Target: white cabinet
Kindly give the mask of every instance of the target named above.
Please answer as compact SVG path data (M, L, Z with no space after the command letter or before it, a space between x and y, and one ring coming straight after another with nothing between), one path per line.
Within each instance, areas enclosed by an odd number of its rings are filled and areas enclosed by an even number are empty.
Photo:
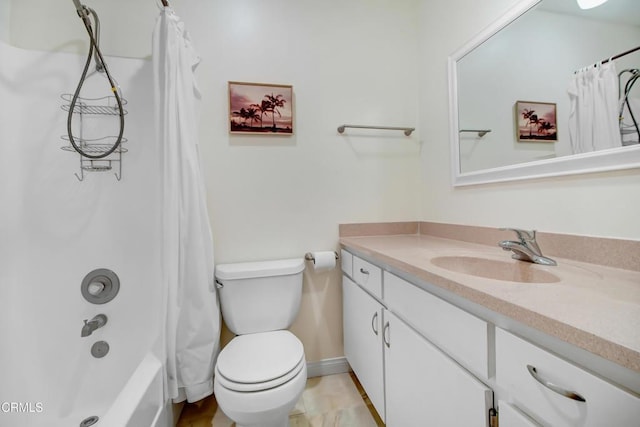
M540 425L535 422L530 418L521 412L515 407L504 401L500 400L498 401L499 415L499 427L539 427Z
M486 427L488 414L493 398L492 391L412 329L392 313L385 311L385 319L383 331L385 347L386 425L390 427L421 427L425 426L452 427Z
M382 330L382 305L369 295L351 280L347 276L343 276L343 301L344 345L345 356L368 395L371 401L382 419L385 419L384 402Z
M465 367L484 380L489 379L489 326L486 322L394 275L385 271L384 275L385 295L385 302L388 308L395 313L430 341L440 348Z
M507 391L511 399L520 409L542 424L557 427L589 426L598 427L606 426L627 427L640 426L640 398L631 394L544 350L504 330L496 328L496 380L498 385Z
M343 254L343 270L353 278L343 277L345 355L377 410L388 427L437 426L488 426L493 399L492 386L496 391L499 427L605 427L640 427L640 398L532 343L494 326L495 318L489 313L482 319L358 257Z
M492 406L493 392L454 359L462 358L482 375L487 376L487 323L435 297L363 259L342 253L343 271L348 275L350 271L354 280L343 274L343 311L345 356L377 411L388 427L406 427L426 425L484 427L488 426L488 411ZM435 345L447 347L445 353ZM431 339L439 341L434 344Z

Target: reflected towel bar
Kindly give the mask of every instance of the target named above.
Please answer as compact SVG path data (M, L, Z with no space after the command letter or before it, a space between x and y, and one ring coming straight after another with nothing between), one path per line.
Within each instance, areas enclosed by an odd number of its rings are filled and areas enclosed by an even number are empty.
M344 124L337 128L338 133L342 134L345 130L347 128L369 129L386 130L402 130L406 136L410 136L415 129L416 128L400 127L374 126L362 125L354 125Z
M315 261L315 259L312 253L311 252L307 252L305 255L305 260L310 261L316 262ZM339 258L338 254L334 250L335 259L338 260Z
M479 130L471 129L462 129L458 131L461 133L465 132L476 133L478 134L478 137L484 137L487 133L491 132L491 129L483 129Z

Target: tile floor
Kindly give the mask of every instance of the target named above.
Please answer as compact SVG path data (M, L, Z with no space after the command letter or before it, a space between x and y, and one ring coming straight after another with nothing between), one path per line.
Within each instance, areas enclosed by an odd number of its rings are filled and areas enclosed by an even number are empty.
M290 427L379 427L384 426L361 386L352 373L346 373L308 379L304 392L289 418ZM228 419L218 407L215 398L212 396L199 402L185 405L176 427L235 427L235 423Z

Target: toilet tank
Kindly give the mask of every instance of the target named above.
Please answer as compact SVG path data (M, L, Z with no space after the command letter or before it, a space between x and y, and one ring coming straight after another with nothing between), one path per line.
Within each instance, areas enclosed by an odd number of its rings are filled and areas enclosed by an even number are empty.
M301 300L304 264L304 258L216 265L216 279L219 284L219 294L222 313L225 323L230 330L237 335L286 329L292 324L299 310Z

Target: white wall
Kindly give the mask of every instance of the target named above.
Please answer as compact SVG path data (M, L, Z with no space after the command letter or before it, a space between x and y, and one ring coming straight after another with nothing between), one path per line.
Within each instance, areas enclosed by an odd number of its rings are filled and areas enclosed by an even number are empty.
M170 2L184 19L203 58L197 73L203 96L200 138L206 169L208 194L217 263L297 256L314 249L337 249L339 222L423 220L490 226L518 226L558 232L640 239L639 209L636 195L640 182L640 171L631 171L455 189L451 188L446 58L515 2L515 0L474 1L470 0L333 0L313 3L290 0L246 1L175 0ZM295 96L296 129L293 137L229 136L227 129L227 80L293 84ZM293 330L302 338L309 361L342 355L340 275L338 271L322 274L306 274L302 309ZM86 39L70 0L69 8L48 6L49 0L15 0L12 4L12 43L37 49L86 51ZM146 57L150 51L150 33L157 13L153 0L125 1L86 0L102 16L104 52L114 55ZM402 133L349 131L339 136L335 128L342 123L418 126L420 132L407 139Z
M194 1L169 1L185 22L203 59L196 73L203 96L200 143L206 169L209 206L215 245L216 263L303 256L307 251L338 249L338 223L416 220L420 215L420 133L407 137L400 132L350 130L340 136L335 129L343 123L414 127L418 121L418 88L422 79L418 74L418 0L334 0L310 3L292 0ZM295 133L292 137L228 135L228 80L294 85ZM302 308L293 330L302 338L309 361L343 355L340 273L336 271L322 274L306 274ZM22 26L12 32L12 43L37 49L86 51L86 36L69 0L69 7L51 7L42 0L14 0L12 18ZM102 22L104 51L112 55L143 56L149 55L150 34L157 12L153 0L135 2L85 1L99 13ZM140 11L133 19L126 11L130 2ZM114 25L118 30L118 42L112 34Z
M10 12L11 4L10 0L0 0L0 41L8 42L10 35Z
M207 169L209 204L218 263L301 256L309 250L337 249L338 223L411 220L420 216L419 133L407 138L400 132L347 131L343 136L335 131L339 124L413 125L417 123L417 33L416 2L369 0L314 2L252 0L241 2L208 2L199 7L180 10L204 59L197 73L205 96L202 112L201 145ZM294 89L295 133L294 137L240 136L228 134L227 84L228 80L292 84ZM311 361L343 355L340 273L336 271L326 274L306 274L302 307L293 331L303 339L307 358Z
M242 3L222 2L197 11L213 18L204 25L191 8L183 13L204 60L198 73L205 97L202 114L204 124L201 134L207 172L212 220L219 262L298 255L315 248L335 248L338 222L396 220L412 219L419 215L419 134L407 138L400 132L373 132L348 130L344 135L337 134L336 127L344 123L389 125L414 125L417 120L416 25L414 2L358 1L309 4L286 0L264 2L256 0ZM253 81L292 84L294 88L295 132L294 137L230 136L227 129L227 80Z
M72 0L0 0L11 2L11 20L14 24L11 29L10 41L12 45L27 49L77 53L84 54L88 49L88 40L84 26L77 14ZM149 57L151 50L151 35L158 9L155 0L81 0L81 3L95 10L101 22L101 48L104 54L140 58ZM186 0L177 0L170 3L179 3Z
M514 4L516 0L494 0L490 2L478 2L471 0L436 0L422 2L420 40L421 74L424 78L420 96L420 124L424 140L422 153L423 195L422 220L489 226L514 226L563 233L636 239L640 239L640 203L635 195L640 187L640 170L635 170L544 179L524 182L495 184L456 189L451 186L451 164L450 159L447 110L444 106L448 105L446 58Z

